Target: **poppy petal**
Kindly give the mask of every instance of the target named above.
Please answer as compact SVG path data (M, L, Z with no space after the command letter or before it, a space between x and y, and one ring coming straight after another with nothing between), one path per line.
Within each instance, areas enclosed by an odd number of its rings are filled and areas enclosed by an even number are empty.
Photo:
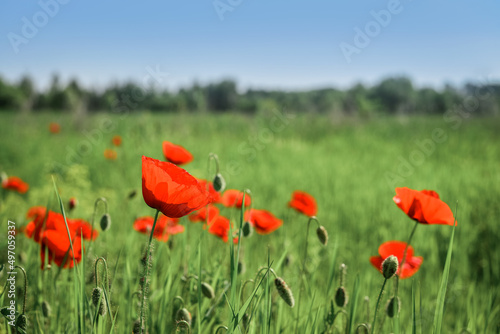
M208 204L211 200L209 193L202 187L196 179L183 169L171 163L161 161L143 156L142 159L142 182L143 196L146 203L151 207L161 211L165 216L173 218L179 218L188 214Z

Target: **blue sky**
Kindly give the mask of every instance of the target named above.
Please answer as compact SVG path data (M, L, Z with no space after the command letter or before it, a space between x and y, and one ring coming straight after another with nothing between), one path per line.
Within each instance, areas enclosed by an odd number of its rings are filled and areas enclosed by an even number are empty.
M26 73L34 77L40 87L46 87L53 73L59 73L63 81L75 76L87 87L103 87L112 82L131 79L141 82L152 68L167 74L160 85L171 89L190 84L195 80L203 83L229 77L237 80L240 88L275 88L296 90L328 86L345 87L359 81L371 84L386 76L407 75L420 86L427 85L439 87L446 82L461 84L465 81L495 80L500 78L500 1L427 0L349 1L315 0L311 1L213 0L148 1L112 0L48 0L34 1L2 0L0 6L0 76L14 81ZM380 14L382 24L375 19L373 12ZM346 58L346 44L351 52ZM31 24L37 31L29 30Z

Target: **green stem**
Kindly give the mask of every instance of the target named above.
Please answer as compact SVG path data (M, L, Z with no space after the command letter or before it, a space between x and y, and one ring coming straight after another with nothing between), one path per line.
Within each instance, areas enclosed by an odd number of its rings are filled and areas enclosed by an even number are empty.
M158 209L156 212L154 221L152 229L150 235L147 251L146 264L146 274L144 278L144 282L142 286L142 300L141 307L140 322L141 334L144 327L144 311L146 296L145 297L147 283L149 275L149 271L150 267L149 263L151 254L151 245L154 233L154 232L160 211Z
M375 330L375 326L377 314L380 302L384 289L387 280L388 279L384 278L384 281L378 297L374 314L374 317L371 328L371 333L373 334Z
M302 267L300 277L301 275L300 283L299 296L297 306L297 312L295 329L295 333L297 333L298 329L300 313L301 299L304 279L305 269L305 265L307 258L308 241L309 231L310 222L314 220L317 224L319 228L320 225L318 220L315 216L311 216L313 217L310 217L307 224L305 245L304 256L302 263Z
M400 264L399 276L400 275L401 275L403 270L403 266L406 260L406 257L408 248L410 245L411 240L414 234L419 223L420 222L416 221L414 226L409 237L405 247L402 260Z
M19 269L23 272L24 278L24 299L23 303L22 314L26 313L25 312L27 296L27 277L25 269L22 267L17 265L14 267Z

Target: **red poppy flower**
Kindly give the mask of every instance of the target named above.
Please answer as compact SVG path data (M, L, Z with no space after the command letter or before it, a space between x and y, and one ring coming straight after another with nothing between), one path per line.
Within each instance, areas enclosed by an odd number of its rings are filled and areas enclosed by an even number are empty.
M303 191L297 190L293 192L291 201L288 203L289 207L293 208L297 211L307 216L311 217L317 215L317 204L315 198L311 195Z
M373 266L377 269L382 272L382 264L385 259L391 255L393 255L397 257L399 263L403 261L404 250L406 246L406 243L401 241L389 241L382 244L379 248L379 252L380 256L374 256L370 257L370 261ZM403 265L403 269L399 268L397 273L401 279L408 278L415 274L419 269L423 261L423 258L419 256L415 258L413 247L410 245L407 250L405 262Z
M228 240L228 236L230 229L230 223L229 219L223 216L219 215L213 219L212 220L209 225L208 232L220 238L225 242L229 241Z
M59 124L55 122L51 122L49 125L49 131L54 134L56 134L60 132L60 126Z
M211 202L211 197L204 187L191 175L183 169L169 162L164 162L144 156L142 158L142 188L144 200L149 206L162 212L165 216L173 218L179 218L188 214L206 205Z
M204 189L207 189L209 193L212 198L211 203L218 203L222 200L221 199L220 193L215 190L211 181L206 181L208 180L196 178L198 182L202 185Z
M23 194L27 192L30 186L26 183L20 178L15 176L12 176L7 178L2 181L2 188L19 192L21 194Z
M68 268L74 268L73 258L77 264L81 261L82 257L81 239L78 235L72 238L73 251L72 252L67 232L59 229L45 231L41 240L41 250L40 254L41 260L41 268L44 269L45 263L46 252L48 252L48 259L49 265L53 260L59 267Z
M122 137L120 135L116 135L112 137L112 141L113 145L118 147L119 146L120 146L122 142Z
M43 239L44 233L50 230L56 230L61 231L67 234L66 227L63 215L49 210L49 211L46 217L46 209L43 207L37 206L39 207L33 207L27 212L27 217L33 219L32 221L28 223L24 229L26 236L35 240L35 242L39 242ZM66 218L72 238L76 237L80 237L86 240L90 240L92 235L92 240L96 239L99 233L96 229L92 234L92 229L91 224L82 219L72 219Z
M247 221L253 225L257 233L262 234L268 234L274 231L280 227L283 223L283 221L274 216L271 212L264 210L259 210L253 209L246 212L244 216L246 222Z
M195 222L206 222L210 223L212 219L219 215L219 210L216 206L212 205L208 205L208 206L202 208L194 212L194 213L189 216L189 220L194 223ZM208 213L208 220L207 217L207 211Z
M104 157L109 160L116 160L117 158L117 152L115 150L111 149L105 149L104 152Z
M168 241L170 235L178 234L184 232L184 226L177 224L179 223L178 219L174 218L170 218L163 215L160 215L157 222L153 236L158 240L164 242ZM135 220L133 227L138 232L149 235L151 232L152 227L153 229L154 218L149 216L145 216Z
M243 203L243 198L244 192L238 190L232 189L227 189L223 194L221 198L221 202L224 206L229 207L234 207L241 208ZM247 194L245 194L245 207L246 207L250 206L251 202L251 197Z
M181 165L186 164L192 161L193 157L191 153L183 147L179 145L176 145L168 141L164 141L162 147L163 145L163 153L167 161L168 161L177 165Z
M439 195L434 191L430 190L417 191L404 187L402 188L396 188L396 195L393 199L397 206L407 214L412 219L424 224L437 224L454 225L454 219L453 214L448 205L439 199Z

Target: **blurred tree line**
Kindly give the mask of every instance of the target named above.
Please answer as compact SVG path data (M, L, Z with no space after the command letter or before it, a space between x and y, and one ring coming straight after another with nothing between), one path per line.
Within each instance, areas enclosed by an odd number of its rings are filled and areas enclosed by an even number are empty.
M359 83L345 90L328 88L305 91L288 91L248 89L244 92L238 91L236 82L228 79L204 85L196 83L175 92L149 87L144 87L133 82L112 85L103 90L84 88L74 79L63 85L58 76L54 74L49 88L44 91L36 90L34 82L29 76L25 76L15 83L8 82L0 77L0 110L16 110L27 113L48 110L83 114L103 111L124 113L145 110L157 112L222 112L237 111L251 114L263 110L286 107L287 111L368 117L379 114L443 114L448 111L460 108L477 115L498 115L500 111L500 84L477 84L469 83L459 88L448 85L439 90L430 87L416 88L407 77L388 77L369 87Z

